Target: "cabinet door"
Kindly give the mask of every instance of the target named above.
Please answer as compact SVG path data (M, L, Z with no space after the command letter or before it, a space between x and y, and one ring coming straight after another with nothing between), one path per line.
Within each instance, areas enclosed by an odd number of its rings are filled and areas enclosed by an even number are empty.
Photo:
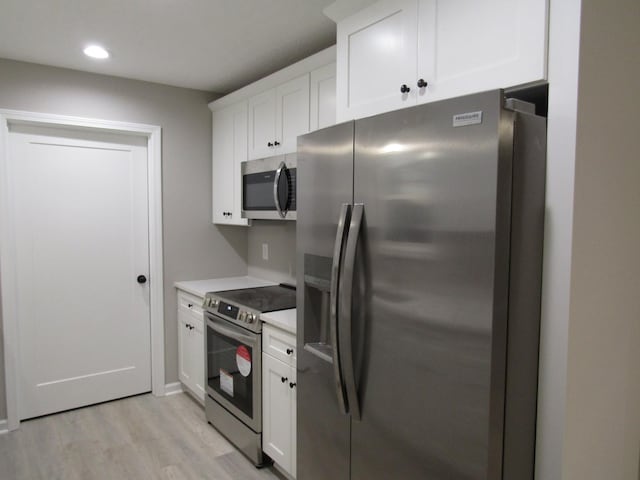
M276 91L272 89L249 99L248 104L249 119L248 126L248 155L249 159L256 159L271 156L275 154L275 148L274 144L276 139L275 131L276 115L275 111Z
M283 154L296 152L297 148L297 136L308 133L309 131L309 73L280 85L276 89L276 141L280 144L275 151L279 154Z
M241 175L240 166L241 162L247 160L247 102L241 102L222 110L213 112L212 125L212 198L213 222L217 224L247 225L249 221L241 218Z
M310 131L312 131L336 124L336 64L332 63L311 72L310 77Z
M487 0L480 2L476 0L420 0L419 7L418 76L428 82L428 86L418 91L418 102L425 102L498 88L504 88L546 78L546 46L547 0Z
M291 437L292 427L291 423L292 389L289 384L294 381L290 378L292 367L266 354L263 354L263 450L286 471L290 471L292 458Z
M201 313L200 315L193 311L191 324L194 329L189 329L191 354L191 358L192 376L191 380L193 393L195 393L200 401L204 403L205 397L205 383L204 362L205 358L204 353L205 349L204 340L204 333L203 329L204 321Z
M291 410L290 414L291 418L291 468L289 472L293 478L296 478L297 466L297 375L296 366L291 367L290 380L293 384L291 388Z
M178 331L179 379L183 384L189 388L193 389L193 380L192 376L193 368L192 364L193 360L191 344L190 330L188 326L190 319L190 314L178 310Z
M417 20L418 0L382 0L338 23L337 29L337 122L371 115L416 104ZM410 89L408 93L402 93L400 87L405 84Z

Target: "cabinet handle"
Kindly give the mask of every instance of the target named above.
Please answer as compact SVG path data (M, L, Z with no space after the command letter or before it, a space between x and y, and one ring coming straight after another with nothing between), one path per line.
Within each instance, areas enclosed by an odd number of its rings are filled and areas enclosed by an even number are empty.
M280 144L280 142L276 141L274 141L274 146L279 146Z
M295 386L296 388L296 383L289 383L290 388L293 389Z
M294 350L292 349L287 348L286 351L287 355L291 355L292 354Z
M281 382L284 383L288 381L288 378L284 377L281 377Z
M422 78L418 80L417 84L418 88L424 88L428 86L428 83Z
M272 147L275 145L271 142L268 142L267 145L268 147Z
M410 87L409 87L405 84L403 84L400 89L401 93L406 93L410 92Z

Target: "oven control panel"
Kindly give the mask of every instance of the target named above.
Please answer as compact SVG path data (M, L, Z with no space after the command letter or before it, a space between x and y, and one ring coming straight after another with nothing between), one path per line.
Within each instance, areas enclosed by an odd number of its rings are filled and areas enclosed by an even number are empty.
M239 308L233 305L223 302L219 302L217 310L218 313L225 315L225 316L234 320L238 319L239 315Z
M214 311L222 315L226 318L237 321L238 323L255 324L259 318L259 314L256 314L249 311L243 310L236 306L220 300L210 297L206 297L202 306L210 311Z

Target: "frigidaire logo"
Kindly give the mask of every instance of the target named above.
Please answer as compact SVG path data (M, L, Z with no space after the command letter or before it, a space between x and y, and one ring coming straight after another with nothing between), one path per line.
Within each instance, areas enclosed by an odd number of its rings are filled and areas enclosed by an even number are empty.
M456 115L453 116L453 127L456 127L469 125L478 124L482 123L482 111L478 111L474 112L469 112Z

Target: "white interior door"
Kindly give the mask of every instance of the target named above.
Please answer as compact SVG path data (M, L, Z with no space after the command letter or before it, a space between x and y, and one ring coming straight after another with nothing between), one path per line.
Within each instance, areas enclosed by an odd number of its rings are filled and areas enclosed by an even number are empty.
M15 229L17 309L19 346L19 417L24 419L144 392L151 389L149 287L136 281L138 275L148 276L149 264L147 169L146 139L102 133L17 125L10 128L9 139L8 174L14 190L10 194Z

